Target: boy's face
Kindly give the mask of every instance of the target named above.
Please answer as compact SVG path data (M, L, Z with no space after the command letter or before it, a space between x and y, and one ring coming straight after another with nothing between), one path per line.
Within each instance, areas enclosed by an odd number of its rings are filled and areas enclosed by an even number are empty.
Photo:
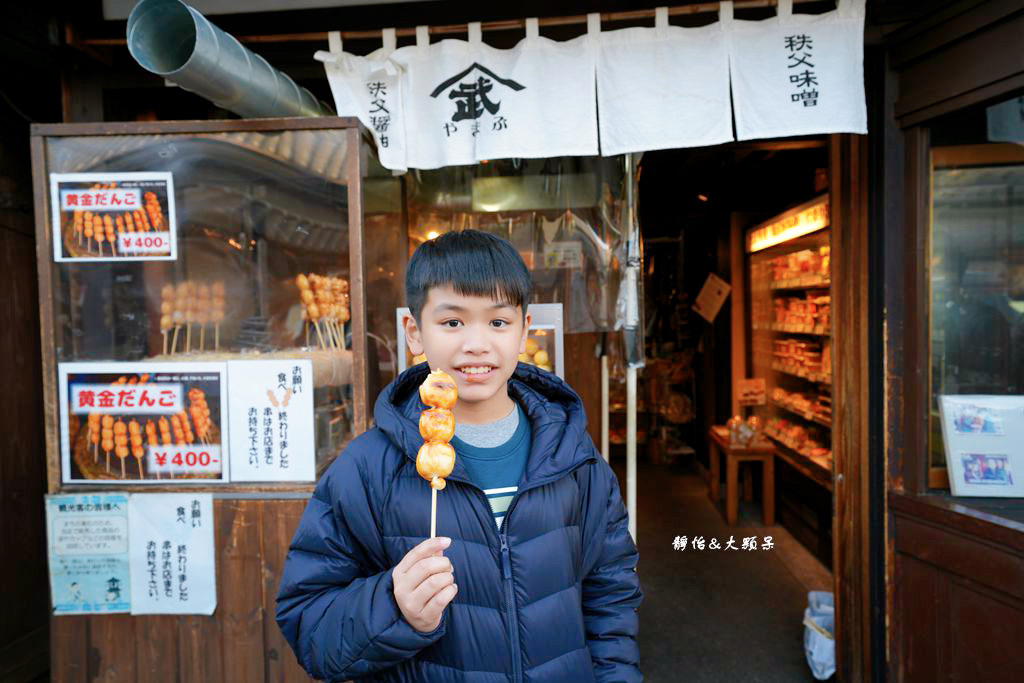
M421 312L419 325L410 317L405 320L406 334L410 351L415 355L425 354L432 370L442 369L453 377L458 387L457 418L459 412L478 423L500 419L511 409L506 384L516 368L519 353L524 353L530 317L524 317L520 308L488 297L468 296L457 293L451 286L430 288Z

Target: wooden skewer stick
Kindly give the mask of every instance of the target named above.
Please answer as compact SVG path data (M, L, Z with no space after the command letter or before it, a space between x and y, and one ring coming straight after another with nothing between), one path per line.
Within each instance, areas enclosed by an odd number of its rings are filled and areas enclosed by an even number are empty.
M179 325L174 325L173 339L171 345L171 352L172 354L176 352L176 344L180 327Z
M308 321L304 323L305 335L305 347L308 348L310 343L310 327Z
M140 480L145 478L143 473L142 466L142 459L140 458L136 458L137 463L139 472L139 476Z
M324 342L323 336L321 332L321 329L319 325L317 320L313 320L314 324L320 344L321 348L326 350L326 346Z
M126 479L125 463L126 458L119 458L121 462L121 477L122 479Z
M185 352L187 353L191 351L191 323L186 322L186 333Z
M168 339L167 330L162 331L163 343L163 355L167 356L168 352Z
M437 489L432 486L431 489L432 494L431 499L431 523L430 538L436 537L436 523L437 501Z
M345 332L344 323L339 323L341 330L340 336L341 340L341 349L344 350L346 349Z
M215 350L219 350L219 323L215 323Z
M198 350L203 351L205 347L205 325L200 325L200 346Z

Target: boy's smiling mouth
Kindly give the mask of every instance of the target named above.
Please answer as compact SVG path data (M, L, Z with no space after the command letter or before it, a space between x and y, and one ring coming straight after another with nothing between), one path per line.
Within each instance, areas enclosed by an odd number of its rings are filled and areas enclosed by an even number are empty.
M474 382L483 381L489 378L496 370L495 366L488 364L466 364L455 368L456 372L461 375L468 381Z

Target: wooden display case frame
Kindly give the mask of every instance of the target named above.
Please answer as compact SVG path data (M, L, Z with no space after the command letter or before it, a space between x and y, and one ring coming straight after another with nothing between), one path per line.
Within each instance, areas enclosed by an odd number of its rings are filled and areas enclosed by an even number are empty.
M110 485L62 484L61 467L57 366L54 332L54 285L57 267L53 257L52 230L50 220L50 199L46 147L48 139L70 137L96 137L255 132L274 132L312 130L346 130L348 150L345 169L348 204L347 213L351 308L353 415L353 436L367 430L372 408L368 391L366 288L366 265L364 259L363 187L369 150L365 149L365 132L355 118L320 117L316 118L278 118L211 121L184 121L36 124L31 127L30 140L36 228L36 250L39 290L44 426L46 441L47 489L50 494L111 489ZM145 492L176 491L210 491L268 497L284 493L310 493L313 483L227 483L222 484L146 485Z

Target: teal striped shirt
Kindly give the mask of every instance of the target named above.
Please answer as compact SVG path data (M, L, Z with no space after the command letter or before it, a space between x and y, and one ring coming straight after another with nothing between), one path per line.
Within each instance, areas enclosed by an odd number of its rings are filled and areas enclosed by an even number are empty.
M530 446L530 423L518 403L519 423L514 434L504 443L495 447L485 448L470 445L458 437L452 438L452 443L472 482L482 489L490 505L496 526L500 528L508 508L518 489L518 485L526 464Z

